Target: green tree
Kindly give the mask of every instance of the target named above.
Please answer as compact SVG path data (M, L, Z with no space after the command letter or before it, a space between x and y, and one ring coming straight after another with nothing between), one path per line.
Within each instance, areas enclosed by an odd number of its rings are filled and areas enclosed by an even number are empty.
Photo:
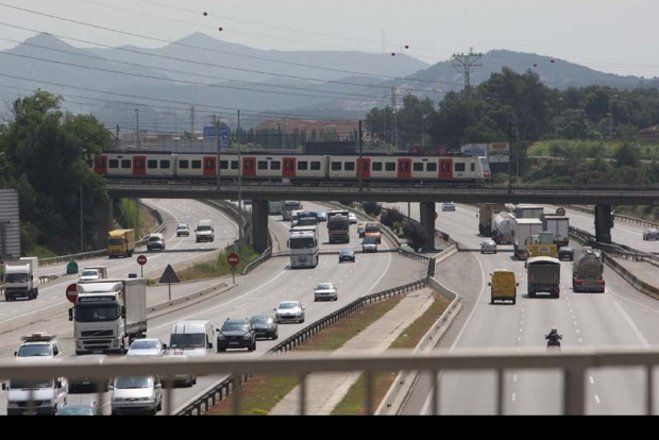
M619 146L616 150L614 156L618 167L637 167L640 162L640 150L638 146L630 143L624 143Z

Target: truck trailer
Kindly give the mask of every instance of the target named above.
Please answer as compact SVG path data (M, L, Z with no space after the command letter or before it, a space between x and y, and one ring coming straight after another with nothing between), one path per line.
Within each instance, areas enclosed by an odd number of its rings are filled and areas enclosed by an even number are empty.
M578 292L596 292L603 293L605 290L605 281L603 277L604 264L602 258L601 252L590 247L582 247L574 259L573 266L573 291Z

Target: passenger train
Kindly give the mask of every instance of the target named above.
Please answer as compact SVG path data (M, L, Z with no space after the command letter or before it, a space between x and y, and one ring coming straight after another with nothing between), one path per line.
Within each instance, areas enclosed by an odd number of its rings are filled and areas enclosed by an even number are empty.
M238 178L239 169L246 180L295 181L350 181L359 179L358 169L362 170L362 181L412 181L435 182L470 182L483 183L492 180L488 159L484 157L405 155L362 155L361 159L356 155L318 155L286 154L270 152L254 152L242 153L242 165L236 152L224 152L220 154L219 171L221 180ZM188 153L121 151L109 151L95 156L93 166L95 173L110 177L137 178L164 178L205 179L217 178L217 155L205 153Z

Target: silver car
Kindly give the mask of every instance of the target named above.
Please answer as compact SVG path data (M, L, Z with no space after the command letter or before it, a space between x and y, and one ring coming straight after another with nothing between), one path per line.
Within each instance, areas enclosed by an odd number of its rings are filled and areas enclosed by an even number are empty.
M119 376L114 381L111 405L112 415L125 414L147 414L154 415L162 409L162 401L163 397L162 388L162 384L157 376Z
M299 301L282 301L274 310L275 314L274 318L276 323L291 322L303 323L305 319L305 315L304 311L305 309Z
M126 355L129 356L162 356L167 349L167 345L163 343L158 339L154 338L144 338L142 339L136 339L131 345Z
M643 239L644 241L655 240L659 240L659 229L651 228L652 229L648 229L643 232Z
M492 253L496 254L497 252L497 244L493 240L489 240L481 243L480 253L483 254L488 253Z
M338 296L336 287L331 283L321 283L315 288L314 293L314 301L328 301L326 300L336 301L338 300Z

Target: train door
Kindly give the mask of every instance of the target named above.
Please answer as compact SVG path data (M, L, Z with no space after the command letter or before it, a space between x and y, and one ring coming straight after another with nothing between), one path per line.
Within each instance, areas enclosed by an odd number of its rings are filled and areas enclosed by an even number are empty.
M246 177L255 177L256 175L256 158L254 157L244 157L243 160L243 176Z
M105 155L96 155L94 163L94 167L95 173L102 175L106 175L108 174L107 163L107 156Z
M133 171L133 176L145 176L146 174L146 156L134 156L133 159L133 166L132 173Z
M362 158L357 160L358 164L357 171L357 178L359 178L359 173L361 173L362 180L363 179L370 179L371 159L369 158Z
M208 156L203 158L203 176L205 177L216 176L217 172L217 158L215 157L208 157Z
M405 158L398 158L398 172L397 177L400 179L411 179L411 171L412 166L411 163L411 159Z
M282 161L283 162L282 177L285 178L291 178L296 177L296 167L297 165L296 158L290 157L284 157Z
M440 180L451 180L453 177L453 159L439 159L439 167L438 176Z

